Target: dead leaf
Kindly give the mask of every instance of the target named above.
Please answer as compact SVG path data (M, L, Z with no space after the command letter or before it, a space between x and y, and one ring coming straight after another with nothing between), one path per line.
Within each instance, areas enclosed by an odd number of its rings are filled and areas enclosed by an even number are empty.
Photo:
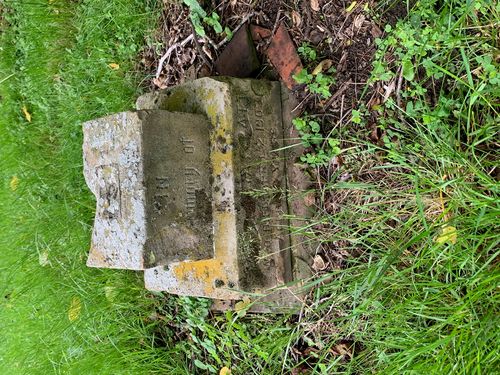
M168 85L165 80L164 78L154 78L153 80L153 84L157 86L160 89L164 89L168 87Z
M326 264L322 257L320 255L316 255L314 258L312 268L316 271L321 271L325 269L326 269Z
M73 297L70 304L68 311L68 319L72 322L76 321L79 317L81 312L82 306L81 301L79 297Z
M441 231L441 234L436 237L435 240L436 243L441 244L447 243L456 244L457 240L457 231L455 227L447 224L444 224Z
M303 200L305 205L308 207L309 207L313 206L316 202L315 196L314 192L310 192L305 195L304 196Z
M396 83L394 79L387 85L384 85L385 92L383 98L382 102L385 103L389 98L394 91L396 87Z
M350 347L343 343L341 343L336 345L330 350L332 351L334 355L346 356L350 358L352 358L352 352Z
M376 24L372 23L371 26L371 33L374 38L378 38L382 37L383 33L382 31Z
M9 185L11 190L13 191L17 190L17 189L19 185L19 179L16 174L11 179Z
M119 64L115 63L111 63L107 65L113 70L118 70L120 68Z
M296 26L300 26L302 22L302 21L301 17L297 11L292 11L292 20L294 25Z
M106 285L105 287L104 285L104 290L105 296L108 301L112 302L116 299L117 293L117 291L115 287L114 286Z
M363 24L366 18L364 15L365 14L360 14L356 16L353 23L355 27L355 28L360 29Z
M331 68L333 61L329 59L324 59L326 60L321 61L312 72L312 75L316 75Z
M219 375L229 375L231 374L231 370L227 367L225 366L220 370Z
M24 105L22 108L23 113L26 119L29 123L31 123L32 117L28 110L26 106Z
M320 10L319 3L319 1L317 0L311 0L310 3L311 9L316 12Z
M203 45L202 50L212 62L214 59L211 52L210 52L209 48L205 45Z

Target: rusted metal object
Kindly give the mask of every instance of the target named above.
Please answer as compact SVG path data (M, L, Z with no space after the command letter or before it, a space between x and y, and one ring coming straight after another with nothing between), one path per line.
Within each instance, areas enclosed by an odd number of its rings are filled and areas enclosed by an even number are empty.
M289 89L293 89L297 84L293 78L293 75L298 74L303 68L302 64L298 55L294 44L285 26L282 23L278 28L274 36L272 37L271 42L266 52L266 54L273 65L277 70L282 80Z
M299 192L307 184L285 147L297 142L291 126L290 101L285 88L276 82L219 77L199 79L174 88L144 95L137 100L137 112L124 113L89 122L84 125L85 140L84 145L85 171L87 182L97 198L97 211L89 265L98 267L143 269L146 288L178 294L214 298L218 309L230 308L235 301L251 296L260 302L253 310L260 311L294 308L301 302L301 292L298 281L309 276L314 249L301 243L304 238L290 235L290 217L294 217L293 207L303 209ZM112 163L118 165L113 173L104 169ZM130 222L136 223L141 230L137 232Z
M232 39L225 48L215 63L216 71L221 75L242 78L250 77L253 72L259 68L260 64L254 44L247 24L245 24L236 32Z

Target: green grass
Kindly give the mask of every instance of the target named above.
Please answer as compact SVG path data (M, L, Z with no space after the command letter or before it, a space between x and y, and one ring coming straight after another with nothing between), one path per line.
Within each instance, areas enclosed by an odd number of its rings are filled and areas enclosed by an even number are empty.
M216 372L225 365L236 374L268 374L289 373L293 367L303 367L316 374L352 373L491 374L498 370L499 213L498 154L499 115L498 62L498 41L499 9L492 1L421 1L412 6L409 18L392 27L379 45L371 85L403 76L402 89L379 108L356 108L356 121L333 129L330 135L342 148L343 165L321 184L317 214L303 229L322 242L326 258L340 267L319 277L300 316L243 316L230 312L214 316L208 312L209 301L146 293L139 273L91 269L85 267L95 203L82 178L81 122L133 107L142 73L133 70L144 39L152 34L158 15L157 3L138 0L104 1L32 1L0 2L2 10L0 45L0 174L2 185L0 191L0 328L0 370L1 374L80 373L180 374ZM383 132L377 145L367 141L369 114ZM456 242L442 236L443 225L456 232ZM31 123L24 117L23 106L32 116ZM347 172L353 177L345 182L339 177ZM380 2L379 6L390 8L394 2ZM110 63L120 64L119 70L110 69Z
M160 352L152 354L152 343L148 341L154 324L148 317L153 309L138 275L131 273L96 270L84 267L93 215L94 202L82 179L81 122L101 115L131 108L138 93L138 80L143 77L133 70L146 34L152 33L158 17L157 5L143 1L99 1L83 2L59 1L34 1L3 2L0 69L1 159L0 224L2 228L0 258L0 326L3 332L0 347L0 373L5 374L66 373L143 373L159 368ZM67 316L73 299L82 305L77 319L71 322ZM25 106L33 120L28 122L21 111ZM121 69L111 70L108 63L118 63ZM162 366L168 365L171 356L161 358Z

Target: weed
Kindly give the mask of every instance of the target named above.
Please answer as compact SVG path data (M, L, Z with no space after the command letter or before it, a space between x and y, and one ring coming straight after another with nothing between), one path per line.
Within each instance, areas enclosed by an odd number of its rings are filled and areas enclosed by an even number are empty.
M335 80L333 76L329 75L334 71L329 71L330 74L325 74L321 73L313 74L308 73L307 69L303 68L297 75L293 75L294 80L299 84L306 84L307 88L311 93L318 94L322 99L327 99L331 96L330 87L334 84Z
M309 43L303 43L297 50L301 57L307 62L312 62L316 61L317 55L317 54L316 50L312 47L311 47Z
M200 5L197 0L183 0L184 4L189 7L190 13L190 18L196 33L202 37L206 37L206 32L202 22L211 27L218 35L224 31L230 39L233 33L227 27L223 30L222 26L219 21L220 19L219 15L215 12L212 12L209 16L207 13Z
M311 150L301 157L301 161L314 167L328 164L334 156L340 154L341 150L339 146L341 144L338 140L330 138L325 139L321 133L321 128L319 123L307 115L305 116L296 118L293 120L293 124L296 128L299 134L303 146Z

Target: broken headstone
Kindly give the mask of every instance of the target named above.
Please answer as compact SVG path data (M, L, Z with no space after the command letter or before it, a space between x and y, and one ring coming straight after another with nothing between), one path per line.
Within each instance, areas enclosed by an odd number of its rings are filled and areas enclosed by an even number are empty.
M310 275L311 246L299 236L290 236L289 207L303 208L297 191L290 196L290 189L303 189L305 184L299 170L287 157L287 146L296 142L288 107L289 98L280 83L232 78L203 78L166 90L144 95L137 100L137 112L126 112L84 123L84 155L86 180L98 200L89 262L89 266L144 270L146 287L152 290L226 300L238 300L250 293L264 301L272 301L282 307L292 307L299 301L300 290L290 284Z

